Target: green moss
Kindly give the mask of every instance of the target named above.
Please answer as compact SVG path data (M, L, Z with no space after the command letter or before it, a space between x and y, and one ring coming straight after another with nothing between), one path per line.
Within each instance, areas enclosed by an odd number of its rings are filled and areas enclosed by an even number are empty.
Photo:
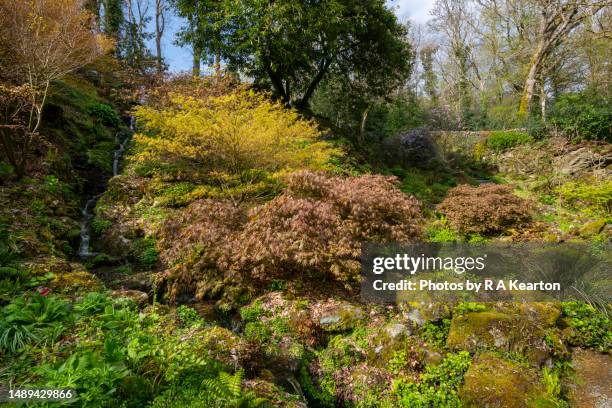
M565 183L555 190L559 195L562 203L567 206L583 210L585 206L594 214L606 214L608 215L612 213L612 180L606 179L589 179L585 180L573 180Z
M92 165L99 169L108 174L112 174L113 153L115 149L115 143L112 141L104 141L97 144L87 152L88 160L88 164Z
M507 339L503 338L503 333L507 332L507 328L511 326L513 318L506 314L493 311L484 311L482 312L473 312L454 316L451 323L447 340L447 346L452 349L459 349L475 351L483 347L490 347L501 346L507 343ZM496 337L490 333L500 332L500 337Z
M477 302L461 302L454 308L454 314L460 315L472 312L480 312L486 310L487 306L485 304Z
M596 236L610 223L610 219L605 218L601 218L596 220L588 222L581 227L579 233L581 237L586 238L591 238Z
M545 390L538 380L537 373L533 370L503 359L489 353L478 356L465 374L465 381L460 391L459 396L464 407L480 407L484 406L497 407L524 407L545 406L539 404L548 398Z

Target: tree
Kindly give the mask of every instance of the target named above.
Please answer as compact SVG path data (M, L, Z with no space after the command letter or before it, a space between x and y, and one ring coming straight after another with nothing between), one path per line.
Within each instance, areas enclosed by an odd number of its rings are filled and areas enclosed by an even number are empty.
M280 0L272 2L228 0L225 11L227 15L223 29L224 55L231 67L243 71L261 85L270 85L278 97L286 103L302 108L307 108L310 100L321 81L331 72L335 72L345 79L367 84L370 91L378 90L383 93L389 88L388 84L404 81L409 75L412 64L412 54L410 45L406 39L406 30L397 20L393 12L386 7L384 0L357 1L351 0L325 0L314 2L298 2L291 0Z
M162 73L164 69L161 41L165 30L166 17L168 10L169 6L166 0L155 0L155 32L156 54L157 67L158 73Z
M82 0L30 0L24 1L0 0L0 84L2 119L0 126L0 133L3 149L18 178L24 175L31 145L37 136L43 115L43 111L51 82L92 61L103 52L108 44L103 37L92 30L92 15L84 9Z
M472 112L472 94L470 74L474 65L472 53L473 32L469 23L472 18L467 0L437 0L432 11L434 18L431 22L431 27L445 36L447 52L446 53L450 63L452 73L444 76L446 81L452 81L451 85L453 89L459 118L462 126L466 127L470 123Z
M434 68L434 56L437 50L436 45L429 45L420 49L420 58L423 71L424 87L425 93L429 98L432 106L436 106L438 101L437 86L437 77Z
M222 0L174 0L179 15L187 19L187 26L182 29L178 35L178 44L190 44L193 49L193 65L192 74L196 77L200 75L200 69L202 58L214 61L215 70L218 75L220 71L221 55L223 43L222 34L222 28L224 20L224 4Z
M539 13L539 26L537 34L537 41L534 47L524 85L518 114L524 115L529 114L537 82L541 75L542 69L555 49L565 41L568 35L588 17L593 15L607 5L611 5L611 1L591 0L533 0L532 4L536 7Z
M124 34L120 40L119 49L119 56L126 62L128 66L138 71L138 74L145 76L156 63L150 51L145 44L145 40L150 39L153 35L145 30L151 18L149 15L149 4L148 0L125 0L126 4L127 18L124 23L125 27Z
M107 36L115 41L117 52L119 52L119 45L121 37L121 33L124 23L123 4L123 0L104 0L104 18L103 31Z

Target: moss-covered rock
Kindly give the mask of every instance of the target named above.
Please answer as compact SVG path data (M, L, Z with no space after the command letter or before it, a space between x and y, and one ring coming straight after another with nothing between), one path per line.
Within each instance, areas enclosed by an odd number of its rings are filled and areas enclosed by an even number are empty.
M588 222L581 227L579 231L580 236L584 238L589 238L593 237L602 232L608 223L608 219L603 218Z
M147 293L138 290L121 289L115 290L111 292L111 297L118 299L128 299L138 306L142 306L148 304L148 297Z
M323 331L330 332L341 332L351 330L361 323L362 323L365 317L365 313L361 307L345 302L330 302L329 304L325 305L319 310L314 312L317 314L319 326Z
M452 349L463 350L467 350L473 352L483 348L493 347L500 348L508 347L510 339L508 335L512 328L513 317L507 314L494 311L485 311L483 312L475 312L453 317L447 341L447 346Z
M464 384L459 393L461 401L465 407L511 407L515 408L539 406L537 402L546 399L545 391L539 382L536 371L502 359L492 354L483 354L476 358L466 373L464 379Z
M50 288L56 292L73 295L79 295L102 290L103 284L95 275L83 269L79 270L74 270L69 272L55 273L53 279L49 284Z
M514 303L498 304L491 310L455 315L452 320L446 345L452 350L467 350L471 352L487 349L493 349L516 352L525 355L532 364L540 365L554 355L560 356L568 353L560 339L559 332L555 326L561 314L560 306L555 303L546 302L538 303Z

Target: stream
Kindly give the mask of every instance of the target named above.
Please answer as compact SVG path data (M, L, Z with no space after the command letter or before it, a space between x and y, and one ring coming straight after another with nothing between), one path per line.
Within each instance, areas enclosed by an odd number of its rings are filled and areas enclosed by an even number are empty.
M104 191L89 198L81 210L80 235L80 245L77 253L80 258L86 258L96 254L90 251L91 227L91 223L94 217L93 210L98 199L103 195ZM129 131L122 140L117 140L119 144L118 148L114 151L112 167L113 177L118 175L119 168L119 164L128 143L134 130L134 126L135 120L133 116L130 116ZM117 132L114 138L118 139L121 132Z

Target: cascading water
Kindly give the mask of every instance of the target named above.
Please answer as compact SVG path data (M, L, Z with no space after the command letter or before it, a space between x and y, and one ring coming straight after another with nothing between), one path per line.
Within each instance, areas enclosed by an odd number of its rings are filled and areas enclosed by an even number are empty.
M87 200L86 204L81 211L81 220L80 243L78 251L78 257L85 258L95 254L89 250L91 234L91 223L94 217L92 210L96 203L103 193L100 193ZM113 175L114 176L118 175L119 165L121 159L134 128L135 119L131 115L129 124L130 131L119 143L119 147L114 151L112 167ZM117 138L120 133L118 132L116 136Z

